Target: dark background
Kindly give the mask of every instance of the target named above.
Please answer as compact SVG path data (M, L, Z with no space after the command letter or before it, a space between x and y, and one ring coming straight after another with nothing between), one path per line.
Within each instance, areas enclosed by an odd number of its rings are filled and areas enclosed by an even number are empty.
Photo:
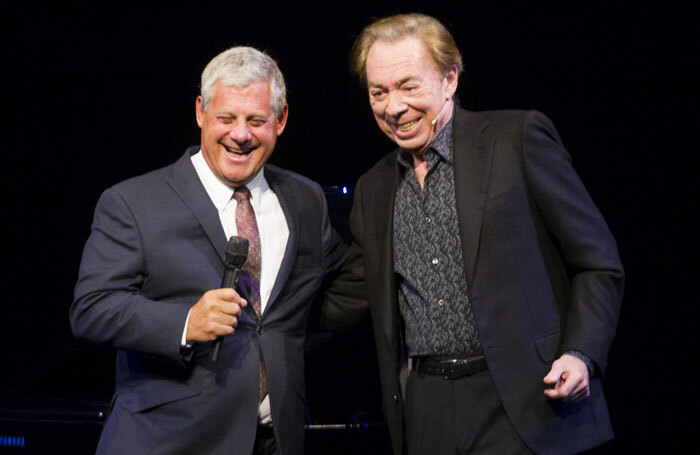
M697 430L698 300L692 286L697 276L698 174L696 165L698 118L697 87L698 24L693 14L666 1L630 7L585 3L575 6L486 6L477 1L448 6L432 2L403 2L389 6L343 2L331 7L252 3L179 9L141 5L39 7L28 2L24 6L0 5L3 92L2 150L3 288L0 405L6 408L5 416L46 409L94 409L108 401L113 390L113 351L74 341L67 320L82 247L87 237L95 204L102 190L122 180L171 163L200 138L193 111L201 71L211 58L232 45L246 44L268 51L278 62L287 80L291 118L270 161L311 177L323 185L353 185L358 176L392 147L373 122L364 92L348 73L347 56L356 34L373 17L415 10L436 16L451 30L464 56L465 69L458 92L462 105L470 109L535 108L554 120L579 173L615 235L628 277L621 317L604 384L617 438L597 451L651 453L685 446ZM375 422L381 418L375 364L366 325L308 352L308 386L310 420L321 423ZM337 453L354 450L338 433L322 440ZM341 225L349 200L331 198ZM0 417L0 435L21 432ZM373 446L379 454L385 449L380 441Z

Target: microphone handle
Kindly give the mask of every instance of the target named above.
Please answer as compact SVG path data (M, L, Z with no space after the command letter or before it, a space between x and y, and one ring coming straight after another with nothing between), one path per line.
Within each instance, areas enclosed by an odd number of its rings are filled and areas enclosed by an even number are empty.
M221 288L230 288L235 289L241 269L237 267L226 267L222 282ZM217 339L212 342L212 354L211 359L214 363L218 360L219 354L223 341L223 336L219 336Z

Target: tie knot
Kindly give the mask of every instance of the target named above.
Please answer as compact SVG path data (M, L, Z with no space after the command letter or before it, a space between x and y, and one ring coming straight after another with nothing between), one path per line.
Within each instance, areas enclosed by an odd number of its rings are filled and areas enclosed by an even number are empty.
M251 195L250 191L249 190L246 186L241 186L243 187L236 188L233 195L233 198L238 202L246 201L250 199Z

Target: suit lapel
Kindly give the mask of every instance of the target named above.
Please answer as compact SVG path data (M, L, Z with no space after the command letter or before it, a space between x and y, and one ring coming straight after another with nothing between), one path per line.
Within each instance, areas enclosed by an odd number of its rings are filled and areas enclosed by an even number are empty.
M394 204L397 186L397 174L395 162L395 154L392 154L393 160L387 160L386 165L382 171L376 188L372 188L368 200L372 205L371 209L366 212L374 218L375 233L379 256L379 270L383 275L379 281L386 284L381 289L381 295L378 300L387 303L380 308L381 319L386 337L393 351L397 353L398 331L398 310L396 288L393 270L393 226Z
M198 151L200 147L191 147L186 152L173 166L173 173L167 180L171 187L185 203L198 221L217 255L223 264L225 251L228 243L217 211L202 184L191 162L191 156Z
M289 232L289 236L281 264L263 316L267 313L274 304L289 276L293 267L297 249L299 232L299 224L295 214L299 213L298 204L294 196L295 192L289 188L285 190L286 180L282 175L269 166L264 167L264 175L268 184L277 197L286 220Z
M453 124L455 191L458 219L460 228L460 237L466 277L470 292L472 288L484 209L490 176L493 143L486 131L489 121L479 114L457 109Z

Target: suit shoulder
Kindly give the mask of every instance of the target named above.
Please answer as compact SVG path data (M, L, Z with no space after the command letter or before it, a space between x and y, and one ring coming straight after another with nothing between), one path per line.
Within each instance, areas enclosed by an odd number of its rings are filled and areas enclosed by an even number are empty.
M167 181L175 176L178 168L182 171L186 169L195 172L190 160L190 151L189 148L185 155L175 162L165 166L122 181L108 188L105 192L114 192L119 194L126 199L140 199L157 198L162 196L162 191L168 188Z
M143 192L147 193L154 190L165 182L169 173L169 168L173 165L170 165L162 168L147 172L147 173L132 177L122 181L114 185L106 190L116 192L125 196L130 195L136 195L140 194L144 196Z
M485 111L474 111L473 114L479 115L485 118L493 127L498 129L519 128L523 125L527 125L531 123L553 125L552 121L543 113L537 110L487 110Z
M483 131L489 134L508 140L521 141L524 136L528 134L537 134L542 133L548 136L555 138L560 141L553 122L542 112L535 110L497 110L475 111L463 111L459 114L461 119L471 118L479 118L482 124L486 125Z
M529 110L487 110L483 111L474 111L473 114L480 116L487 120L491 128L495 128L500 130L505 128L505 129L521 125L525 119L535 111Z
M396 172L396 164L397 150L394 150L383 157L378 161L358 179L358 185L362 182L371 182L380 181L386 178L394 172Z

